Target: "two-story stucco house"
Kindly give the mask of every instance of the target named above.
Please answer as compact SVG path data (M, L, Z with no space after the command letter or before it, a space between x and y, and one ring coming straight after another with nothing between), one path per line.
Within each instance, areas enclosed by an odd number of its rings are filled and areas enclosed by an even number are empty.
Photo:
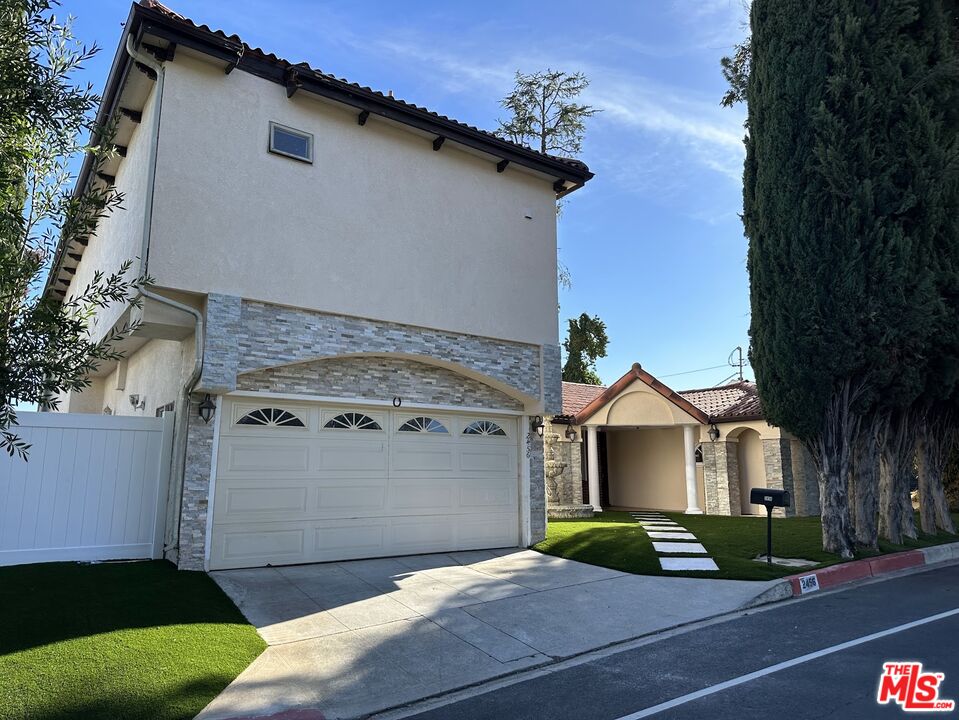
M175 409L176 421L166 552L184 568L229 568L530 544L545 536L542 444L534 418L562 411L556 270L556 199L583 186L593 176L583 163L545 155L402 101L250 47L237 38L195 23L150 0L131 8L105 90L100 116L119 115L117 161L95 178L86 164L78 183L113 183L126 200L86 241L59 249L46 291L64 299L79 290L97 270L113 270L128 258L153 279L139 308L113 306L96 317L96 334L130 320L138 322L121 362L103 366L89 389L62 399L61 411L147 415Z

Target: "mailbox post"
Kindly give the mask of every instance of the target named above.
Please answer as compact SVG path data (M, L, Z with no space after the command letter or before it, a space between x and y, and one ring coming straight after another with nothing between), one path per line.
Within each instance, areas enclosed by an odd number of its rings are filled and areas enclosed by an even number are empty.
M790 493L785 490L770 488L752 488L750 494L750 502L753 504L759 504L764 506L767 511L767 564L772 564L772 511L774 507L789 507L791 503Z

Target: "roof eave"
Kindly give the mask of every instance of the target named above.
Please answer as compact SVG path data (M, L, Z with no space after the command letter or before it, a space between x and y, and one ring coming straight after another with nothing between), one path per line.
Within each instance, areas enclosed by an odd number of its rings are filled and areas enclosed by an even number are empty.
M145 24L142 34L153 35L217 58L239 69L280 84L286 84L292 74L300 89L433 134L556 178L564 183L562 188L554 188L558 197L563 197L581 187L595 175L584 166L579 168L559 160L554 160L511 143L498 142L480 130L470 130L463 125L382 95L319 73L304 64L293 64L281 59L268 59L255 52L246 52L244 43L223 39L215 33L172 18L155 9L135 5L132 12Z
M581 425L606 404L636 380L641 380L651 388L702 424L708 424L709 418L704 412L643 369L638 363L634 363L629 371L607 388L607 390L592 401L575 416L576 424Z

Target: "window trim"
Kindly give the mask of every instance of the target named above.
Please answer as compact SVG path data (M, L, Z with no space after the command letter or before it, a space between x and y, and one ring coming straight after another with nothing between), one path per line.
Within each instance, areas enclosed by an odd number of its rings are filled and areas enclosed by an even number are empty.
M364 412L352 410L345 410L332 413L326 420L322 422L322 429L326 430L352 432L383 432L383 427L379 420ZM341 424L332 424L342 422L339 419L349 415L353 416L350 427L345 426ZM357 419L366 424L357 425Z
M460 434L467 437L509 438L509 434L497 421L487 418L479 418L467 423ZM471 431L471 428L486 423L486 425L483 432ZM490 432L490 426L495 427L494 431Z
M422 434L434 437L447 436L452 436L447 423L431 415L417 415L408 417L405 421L399 424L396 431L398 433Z
M309 164L313 164L314 154L314 138L313 134L284 125L274 121L269 121L269 136L268 149L271 154L276 154ZM308 144L308 158L284 151L276 148L274 144L274 133L275 129L280 129L290 134L306 139Z
M235 418L233 423L234 427L255 428L270 428L293 429L299 430L308 428L308 422L296 412L287 408L274 405L265 405L247 409L236 406ZM270 412L270 419L266 422L242 422L248 417L254 417L254 413L264 414ZM282 422L277 422L274 416L276 410L290 416Z

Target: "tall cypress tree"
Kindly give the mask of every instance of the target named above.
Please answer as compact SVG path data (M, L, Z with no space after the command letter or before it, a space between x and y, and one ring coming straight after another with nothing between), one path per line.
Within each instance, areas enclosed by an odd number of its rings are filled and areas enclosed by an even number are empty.
M929 194L930 184L946 170L939 145L951 137L943 113L935 108L950 59L928 45L930 36L949 35L943 0L755 0L752 9L751 65L747 91L749 133L744 181L744 222L748 238L752 313L752 360L768 419L804 439L818 464L824 549L850 557L855 537L846 484L863 422L879 414L895 432L909 430L909 413L924 386L931 340L942 312L941 285L934 267L935 239L942 226L938 193ZM901 472L888 497L902 499Z

